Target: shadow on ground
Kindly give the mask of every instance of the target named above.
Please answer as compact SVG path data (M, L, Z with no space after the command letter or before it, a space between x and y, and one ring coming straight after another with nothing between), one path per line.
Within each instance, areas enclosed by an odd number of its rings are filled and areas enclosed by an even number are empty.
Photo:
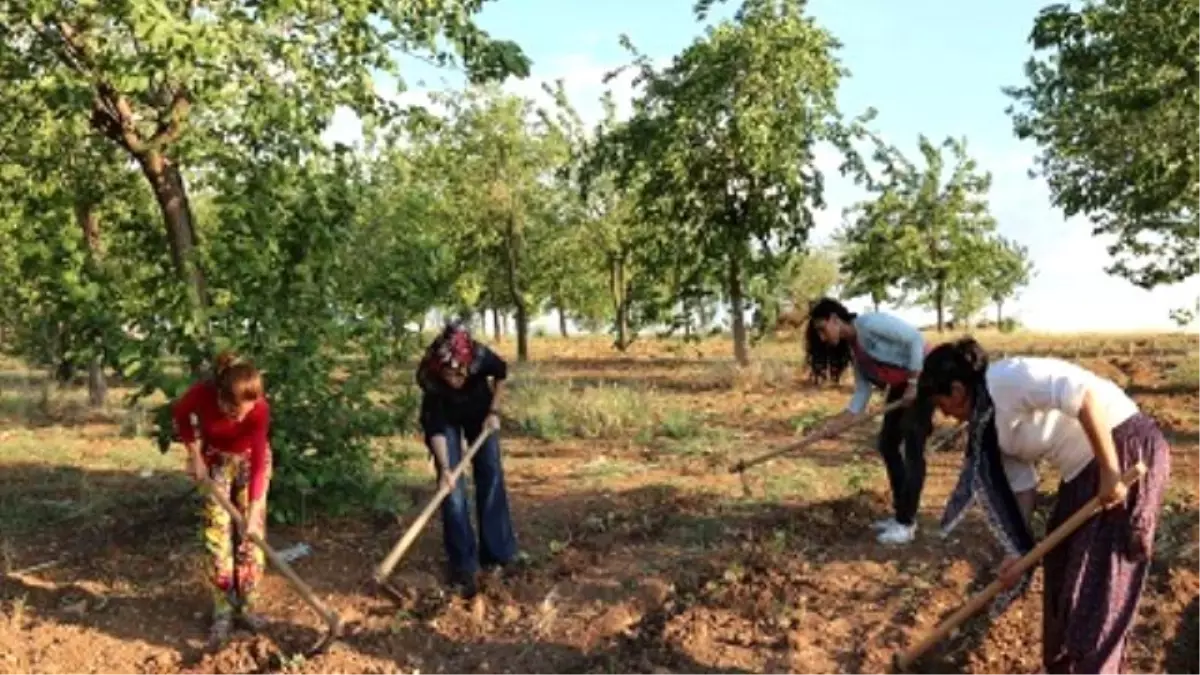
M515 519L529 565L487 585L483 610L442 593L437 578L442 559L438 524L431 526L393 575L405 598L399 606L371 591L366 578L415 514L409 511L398 524L364 519L327 520L310 527L271 528L273 542L307 542L315 552L297 563L296 571L347 618L351 630L330 654L303 661L296 656L317 638L322 625L275 574L264 587L263 611L275 620L264 639L247 641L215 656L200 651L206 606L195 499L177 498L178 483L150 492L144 479L121 472L86 472L31 464L7 466L0 479L5 511L28 511L64 482L63 471L85 473L91 496L109 507L76 519L48 520L20 535L8 525L1 534L8 572L55 559L58 564L5 578L0 599L9 615L21 607L14 633L33 650L42 631L61 625L80 629L69 635L100 633L162 653L150 664L113 661L115 654L95 653L94 661L107 669L216 672L420 670L424 672L633 672L876 671L886 669L889 658L987 582L995 559L981 542L989 541L981 523L968 521L952 540L924 537L902 551L880 547L870 535L870 522L888 510L882 495L868 491L828 500L792 495L782 504L682 491L674 485L645 485L629 490L585 490L564 495L514 491ZM1037 667L1037 635L1028 622L1005 616L998 630L981 617L970 622L962 636L932 650L922 668L979 672L993 667L981 654L1011 653L1002 663L1014 668ZM1167 664L1188 664L1182 648L1195 645L1196 600L1170 618L1182 647L1168 645ZM1156 565L1156 576L1186 572L1190 560L1178 559ZM1180 591L1158 585L1156 593Z

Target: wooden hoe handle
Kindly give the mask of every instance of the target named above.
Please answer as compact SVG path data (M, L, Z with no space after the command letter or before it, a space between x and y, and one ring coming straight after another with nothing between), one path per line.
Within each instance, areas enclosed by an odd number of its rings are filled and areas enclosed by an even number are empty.
M226 495L209 479L205 478L202 483L204 489L229 515L241 534L249 539L264 552L274 567L280 571L294 589L321 617L329 628L329 636L335 636L340 629L340 619L337 613L320 601L311 588L299 577L288 563L259 535L248 531L245 520Z
M948 618L906 650L893 656L893 664L897 672L903 672L921 655L936 643L944 639L964 621L982 609L998 594L1004 589L1004 583L997 578L981 591L972 597ZM1098 495L1092 498L1068 519L1057 527L1032 549L1015 563L1012 575L1019 576L1038 563L1044 556L1092 517L1104 510ZM1141 461L1122 475L1122 481L1127 487L1143 477L1148 469Z
M820 441L829 439L879 416L886 414L903 406L903 401L897 400L874 413L864 416L837 428L821 430L807 435L795 443L754 458L736 463L729 469L730 473L741 473L749 468L780 456L792 453L805 448Z
M471 461L494 430L486 427L476 440L462 457L458 465L451 470L448 484L441 485L422 511L376 569L373 577L376 583L382 584L386 581L403 555L414 542L443 501L449 494L467 467L471 465Z

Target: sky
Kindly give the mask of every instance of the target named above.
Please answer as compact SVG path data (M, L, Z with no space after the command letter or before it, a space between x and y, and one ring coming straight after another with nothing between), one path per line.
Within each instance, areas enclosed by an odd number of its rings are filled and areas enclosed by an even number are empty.
M1023 66L1032 51L1026 40L1035 15L1050 0L1004 0L1000 2L968 2L945 0L810 0L808 11L843 43L837 56L851 72L838 93L842 112L853 116L872 106L879 112L871 127L908 156L917 157L917 136L922 133L937 142L949 136L966 137L968 151L993 178L989 201L1000 233L1027 246L1036 274L1019 296L1005 305L1005 315L1017 318L1031 329L1057 332L1171 330L1170 309L1193 306L1200 291L1195 280L1147 292L1103 271L1112 259L1105 249L1110 240L1093 235L1091 225L1083 218L1067 219L1052 206L1044 180L1029 177L1037 147L1014 137L1002 87L1022 84ZM494 37L515 40L532 61L530 78L505 83L509 92L542 101L541 82L562 79L573 104L588 123L600 117L599 96L610 87L625 113L634 94L627 76L604 85L604 75L631 61L617 39L625 33L640 51L663 64L703 33L704 24L694 21L691 0L492 0L478 17L478 23ZM810 239L815 245L827 241L841 223L841 210L865 196L851 181L836 175L836 157L831 152L819 162L826 170L826 209L817 215L818 226ZM407 90L397 96L405 101L424 102L427 91L461 86L461 76L406 58L401 64ZM340 110L325 137L351 143L360 137L359 126L352 113ZM887 311L920 324L929 322L933 314L922 309L886 307ZM731 0L708 18L709 23L732 14L737 0ZM395 80L376 78L380 91L396 92ZM864 300L850 304L859 312L869 308ZM541 318L537 323L550 327L553 322Z

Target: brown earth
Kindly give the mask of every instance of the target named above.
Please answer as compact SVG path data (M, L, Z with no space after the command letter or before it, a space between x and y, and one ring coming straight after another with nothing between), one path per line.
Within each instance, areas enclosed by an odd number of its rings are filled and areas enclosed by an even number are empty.
M260 637L242 635L218 654L203 653L206 605L194 499L90 515L2 539L5 576L0 587L0 672L507 672L882 672L893 657L989 581L998 556L976 514L946 541L937 536L937 519L957 472L957 452L932 453L918 540L906 548L877 545L868 524L888 511L882 469L869 447L870 431L812 449L800 462L784 458L755 470L749 499L726 466L794 439L797 417L837 409L849 394L848 387L812 389L794 369L749 377L713 362L643 355L623 360L560 354L537 367L539 377L583 384L653 385L656 397L678 408L705 411L725 432L700 450L683 452L659 439L542 440L506 435L506 468L519 538L531 558L527 569L488 581L477 603L446 596L439 588L440 530L435 521L393 577L404 602L375 593L365 580L419 509L423 491L403 522L315 519L302 526L273 528L269 537L279 545L306 541L314 551L294 568L347 621L347 633L328 653L305 659L303 652L321 633L320 621L274 572L264 582L262 611L274 622ZM1125 385L1162 424L1173 440L1173 486L1160 525L1155 560L1129 649L1129 672L1197 672L1197 505L1197 389L1166 384L1170 362L1114 356L1083 363ZM96 469L89 458L123 443L113 423L23 432L11 418L6 429L47 444L67 436L83 448L73 462L50 465L7 455L0 477L4 509L30 508L87 485L88 494L131 494L145 489L145 478L130 470ZM995 621L980 615L918 663L921 672L1037 672L1040 667L1040 577L1031 592ZM47 560L58 564L23 572Z

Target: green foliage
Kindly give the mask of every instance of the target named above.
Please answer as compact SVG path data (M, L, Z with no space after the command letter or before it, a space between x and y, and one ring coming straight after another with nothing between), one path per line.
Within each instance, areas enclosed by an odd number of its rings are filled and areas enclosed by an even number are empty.
M1116 258L1108 270L1144 288L1186 280L1200 269L1195 253L1200 233L1196 220L1200 202L1200 11L1194 0L1095 0L1077 8L1063 2L1048 6L1038 14L1029 38L1035 52L1026 65L1026 84L1005 90L1017 105L1009 109L1018 138L1033 140L1040 148L1039 168L1048 181L1053 202L1069 216L1084 214L1095 224L1095 232L1117 237L1108 250Z
M0 95L7 101L24 105L25 120L38 119L34 133L14 127L5 129L8 140L0 150L0 235L6 243L0 256L0 326L4 327L9 349L32 363L51 368L62 381L90 363L114 365L123 340L122 317L140 310L134 293L154 272L139 259L143 225L155 219L149 196L136 174L120 163L116 151L89 134L85 126L69 120L58 120L23 89L13 88Z
M905 274L904 268L894 262L903 259L896 234L902 225L900 217L904 210L899 194L892 190L884 190L873 200L862 202L846 209L843 215L844 225L835 235L836 244L840 252L839 271L844 280L843 294L848 298L868 296L876 308L885 303L895 304L904 298L899 288Z
M459 297L460 303L469 305L482 302L494 309L514 310L517 325L519 360L528 359L527 339L531 315L553 291L563 290L552 282L555 273L563 270L561 258L572 254L568 233L574 223L574 210L555 185L541 179L566 160L566 142L549 126L534 123L533 105L525 99L504 95L494 88L472 88L462 92L437 97L448 112L435 124L412 130L408 137L413 145L417 163L430 179L434 193L453 197L438 200L434 212L443 225L439 231L444 241L453 242L460 275L471 282L476 298Z
M635 100L633 119L607 136L597 162L616 169L619 186L637 190L636 212L646 221L672 224L648 244L660 246L666 269L679 270L679 287L696 295L717 271L733 318L734 352L740 364L748 361L743 320L746 281L772 267L775 253L802 249L813 224L812 209L823 207L823 178L813 159L817 145L828 142L846 155L845 172L860 165L849 144L857 126L845 124L836 104L837 88L846 71L832 55L839 43L805 14L802 1L747 0L731 21L715 25L660 70L634 51L637 77L646 91Z
M379 389L385 366L403 356L411 341L396 340L395 316L410 316L426 298L394 296L373 279L378 268L364 268L350 263L360 257L363 234L375 231L373 194L356 159L345 154L317 155L296 163L248 160L239 166L229 165L214 186L218 189L205 230L211 235L204 262L213 298L213 330L219 339L211 346L231 348L253 360L265 373L272 410L271 444L275 459L271 514L280 521L296 521L304 508L338 512L355 506L374 505L382 485L374 479L371 438L401 431L412 417L414 402L408 389L378 403L370 395ZM159 389L173 399L188 381L170 375L156 354L186 348L191 336L157 334L158 339L142 340L134 357L145 396ZM165 409L159 409L160 434L170 434Z
M959 318L968 318L982 308L988 296L980 284L980 271L989 267L998 248L991 240L995 227L986 199L991 179L967 153L965 140L947 139L937 147L923 135L917 140L925 167L917 167L896 149L880 145L874 157L882 164L882 179L873 183L874 198L850 210L858 216L839 236L847 251L841 267L855 293L868 292L876 302L888 298L893 284L936 311L938 330L944 329L946 309L955 310ZM954 162L946 176L945 150Z
M770 273L751 281L749 293L756 305L754 325L756 338L760 339L775 327L782 313L788 311L805 312L811 303L822 297L832 294L840 279L838 258L832 249L819 249L805 252L793 252L779 256L778 267Z
M1015 296L1021 288L1028 285L1034 272L1032 262L1028 259L1028 249L1017 242L1001 237L997 237L988 242L990 249L986 256L986 264L981 267L977 279L982 292L997 306L997 323L1003 327L1004 321L1002 310L1004 303Z
M557 176L578 198L577 248L574 263L582 263L569 271L579 309L586 307L591 311L577 311L588 323L608 322L618 350L625 351L636 338L638 329L663 319L674 301L673 294L664 287L659 248L648 244L660 233L655 224L644 219L635 209L636 190L628 182L622 187L613 166L607 165L605 139L624 126L617 121L615 101L610 90L600 98L604 116L592 131L588 132L560 82L554 87L544 87L555 103L553 109L540 111L541 118L564 139L569 149L569 160Z
M519 432L546 440L556 440L570 436L587 439L609 438L630 434L648 423L648 400L639 390L612 385L574 387L569 383L562 384L537 381L528 377L518 386L514 385L509 392L509 405Z

